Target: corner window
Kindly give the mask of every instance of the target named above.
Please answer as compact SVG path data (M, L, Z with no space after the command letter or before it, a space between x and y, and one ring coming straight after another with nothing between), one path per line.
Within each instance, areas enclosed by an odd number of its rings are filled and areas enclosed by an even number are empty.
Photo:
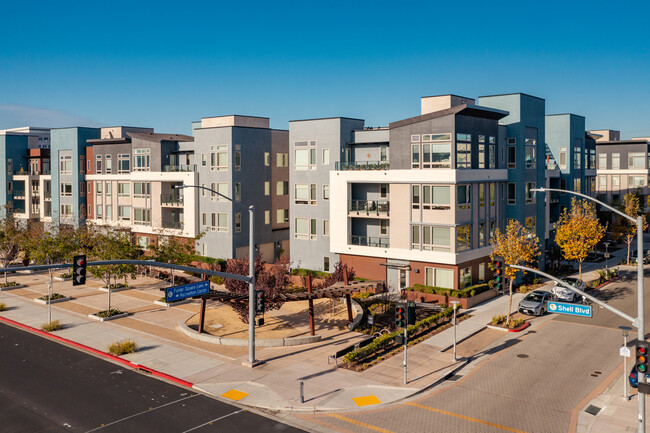
M457 251L462 251L471 249L471 225L463 225L456 228L457 247Z
M469 209L471 206L471 185L457 185L457 199L458 209Z

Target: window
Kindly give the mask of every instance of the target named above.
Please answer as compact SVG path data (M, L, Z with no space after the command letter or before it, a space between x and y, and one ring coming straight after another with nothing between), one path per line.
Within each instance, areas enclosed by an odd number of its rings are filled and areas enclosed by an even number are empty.
M72 196L72 183L62 183L60 184L61 192L61 196Z
M217 151L216 155L217 159L217 170L221 171L228 170L228 147L225 145L221 145L216 147Z
M325 165L329 165L330 163L330 158L329 149L323 149L322 152L322 164Z
M453 283L454 271L451 269L436 268L430 267L425 267L425 285L438 287L442 288L453 289Z
M133 208L133 223L137 225L151 225L151 210L149 209Z
M490 221L489 226L489 239L491 243L496 240L496 221Z
M612 186L612 190L616 190L620 189L620 176L616 175L613 175L611 179Z
M118 196L121 197L129 197L130 195L130 183L126 182L118 182Z
M91 172L92 164L90 159L87 159L87 172L89 173Z
M495 169L496 167L496 145L492 144L490 144L488 150L489 148L489 168L491 169ZM495 137L490 137L491 140L495 139L493 138ZM490 142L493 143L493 141Z
M86 194L86 183L84 182L80 182L80 194L81 196L85 196ZM36 185L38 189L38 184L36 184Z
M60 205L60 213L61 217L71 217L73 216L72 209L72 205L71 205L64 204Z
M118 154L118 173L129 173L130 171L130 158L128 154Z
M138 236L137 239L137 243L138 247L144 250L148 250L151 244L151 239L147 236Z
M582 141L579 139L575 139L574 142L574 169L580 169L581 167L582 155Z
M386 162L388 158L388 147L386 146L381 146L380 149L380 161L382 162Z
M102 219L103 215L102 216L103 211L103 207L101 204L97 204L96 207L95 218L98 219Z
M325 256L323 260L323 271L326 272L330 272L330 258L327 256Z
M641 188L645 186L646 180L646 176L629 176L628 181L628 187L631 188Z
M205 212L201 214L201 224L202 226L206 226L207 224L207 215Z
M201 184L201 196L204 197L206 196L206 190L207 192L206 188L205 190L206 186L205 184Z
M411 135L411 142L419 142L420 140L420 135Z
M118 206L118 219L121 220L130 220L130 213L131 209L130 206Z
M478 168L485 168L486 166L485 144L479 144L478 147Z
M72 156L68 155L63 155L61 156L60 157L60 174L71 174L72 172Z
M457 191L458 209L469 209L471 206L471 185L457 185Z
M413 185L412 188L412 206L414 209L420 207L420 186L418 185Z
M211 213L211 227L212 231L215 231L216 229L216 213L212 212L214 213Z
M413 144L412 147L412 168L420 168L420 145L418 144Z
M268 152L264 152L264 165L266 166L270 166L270 153Z
M450 209L450 187L448 186L422 185L422 201L423 209Z
M146 198L150 196L150 188L151 184L148 182L134 182L133 185L133 193L134 197L139 198Z
M512 182L508 183L507 200L507 204L510 205L515 205L516 203L516 183Z
M508 146L507 149L507 168L512 169L516 168L516 147L514 146Z
M480 263L478 266L478 281L479 283L483 283L486 281L485 274L486 267L486 263Z
M133 149L133 171L150 171L150 148L141 148L139 149Z
M112 155L108 154L106 155L105 156L105 173L108 174L112 173Z
M479 207L485 207L485 184L481 183L477 186L479 186Z
M613 153L612 156L612 169L616 170L620 169L620 153Z
M265 196L269 196L270 194L270 183L269 181L265 181L264 184L264 194Z
M207 165L207 155L204 153L202 153L201 156L201 165L202 167L206 167Z
M106 181L106 185L105 192L106 196L109 197L112 195L112 182L108 181L107 183Z
M422 143L422 168L451 168L451 134L422 134L423 141L433 141L430 143ZM420 168L420 144L412 144L412 168Z
M496 195L496 184L494 183L490 183L489 186L489 202L490 206L494 206L495 205Z
M276 211L276 223L280 224L289 222L289 210L287 209L279 209L277 210Z
M388 221L384 219L382 220L380 220L380 234L382 235L386 235L388 232Z
M103 182L99 181L97 181L96 184L96 193L99 197L102 193L102 190Z
M631 169L644 169L645 167L645 154L643 153L629 153L628 156L628 168Z
M567 168L567 149L566 147L562 147L560 148L559 161L559 166L562 170Z
M80 155L79 160L80 175L81 174L85 174L85 155ZM38 171L38 166L36 162L36 167L32 168L32 172Z
M450 235L451 231L450 227L426 226L422 226L422 250L435 251L449 251L451 246ZM413 247L419 249L419 226L413 226L413 230L414 238ZM418 239L417 246L415 241L416 237ZM418 231L417 236L415 228Z
M316 149L309 149L307 148L299 149L298 148L294 150L295 160L295 170L304 170L315 169L316 161ZM300 142L296 142L295 145L298 146Z
M465 225L463 226L458 226L456 230L457 238L457 251L462 251L467 250L471 248L471 225Z
M537 128L526 127L525 130L526 137L525 140L525 164L526 168L536 168L536 155L537 133Z
M241 151L235 151L235 171L240 171L241 169Z
M316 240L316 219L300 218L295 218L295 230L294 237L297 239L303 239Z
M271 213L269 210L265 210L264 217L265 222L263 222L267 225L271 223Z
M412 238L412 249L420 250L420 226L414 224L411 228Z
M329 236L330 234L329 220L323 220L323 235L325 236Z
M295 196L294 200L295 204L316 204L316 184L295 184L295 191L294 189Z
M235 216L235 232L241 232L241 213L236 213Z
M485 135L478 135L478 142L481 143L485 143Z
M288 161L288 153L277 153L276 156L276 166L279 167L288 167L289 162Z
M380 185L380 198L387 198L388 190L388 184L383 183L381 184Z
M276 184L276 195L280 196L282 195L286 195L289 193L288 188L288 182L286 181L278 181Z
M607 180L606 176L602 175L601 175L599 176L598 177L598 187L599 191L606 191L607 187Z
M241 184L240 182L236 182L234 185L234 198L236 202L240 202L241 200Z
M228 214L226 213L218 213L217 216L217 231L222 232L227 232L228 230Z
M325 200L329 200L330 196L329 186L330 185L327 184L323 185L323 199Z
M528 183L528 181L525 185L525 193L526 201L525 199L526 204L536 203L535 202L535 193L536 192L532 191L536 187L536 183Z
M217 194L212 193L212 200L221 201L229 201L227 197L229 197L229 187L228 183L216 183L218 184L213 184L213 185L212 189L216 190Z
M599 153L598 156L598 169L602 169L601 170L607 169L607 154L605 153Z
M471 134L457 134L456 143L456 168L471 168Z
M462 288L468 287L472 285L472 281L471 268L467 267L468 268L464 268L459 271L459 289L464 289Z
M596 169L596 156L595 149L589 149L589 164L588 168L592 169Z
M579 178L574 178L574 191L577 192L581 192L581 179Z

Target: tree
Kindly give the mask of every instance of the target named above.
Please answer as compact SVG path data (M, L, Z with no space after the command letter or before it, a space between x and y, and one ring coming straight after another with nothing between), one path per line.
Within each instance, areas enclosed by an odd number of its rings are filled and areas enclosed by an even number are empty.
M338 261L335 265L333 270L329 277L326 278L324 284L325 287L329 287L337 282L344 281L344 273L347 272L348 280L349 282L353 280L356 273L353 268L342 262Z
M197 259L198 255L195 250L195 244L190 239L171 236L166 236L161 233L158 237L158 243L151 246L151 258L158 262L175 264L180 265L187 265L192 261ZM172 279L172 287L174 284L174 269L171 269ZM196 240L200 239L201 235L193 239Z
M492 244L495 248L491 256L492 261L496 255L502 257L507 265L525 265L534 263L538 258L540 253L538 245L539 240L533 233L529 233L517 220L511 219L508 223L505 234L497 228L495 232L495 238ZM509 298L508 309L506 317L506 324L510 323L513 289L513 284L516 276L519 271L506 265L504 277L509 281Z
M20 225L16 222L12 213L6 212L0 216L0 262L3 268L7 268L11 262L17 258L18 256L22 241L24 237L23 235L24 231ZM8 286L7 273L4 273L5 281L5 286Z
M622 234L624 239L627 244L627 264L630 265L630 253L631 245L635 236L637 233L637 227L636 222L621 218L620 224L617 227ZM639 215L640 207L639 198L636 194L628 193L624 196L623 203L623 212L629 216L636 220ZM648 226L645 219L645 215L642 215L642 228L644 232ZM637 259L642 260L642 256ZM642 232L640 236L644 236Z
M587 200L579 200L573 198L571 204L571 210L564 209L559 219L556 232L555 241L562 250L563 255L566 260L576 260L579 264L579 269L580 279L582 279L581 267L582 263L587 257L589 252L594 249L605 233L605 229L599 222L596 213L595 205Z
M278 309L282 306L284 302L280 295L282 294L287 272L287 264L268 265L262 260L260 256L257 256L255 262L255 286L256 290L263 290L265 295L266 310L273 310ZM247 297L245 302L236 302L230 303L233 309L244 323L248 323L248 303L249 287L247 282L226 278L224 282L225 287L230 293ZM233 274L244 275L249 275L249 262L247 258L241 259L232 259L227 261L225 272Z

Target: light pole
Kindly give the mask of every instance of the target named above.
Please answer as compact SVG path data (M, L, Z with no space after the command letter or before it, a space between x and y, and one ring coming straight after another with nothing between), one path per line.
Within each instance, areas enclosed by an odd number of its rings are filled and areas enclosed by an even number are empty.
M453 357L454 361L457 361L456 350L456 341L457 337L456 330L456 313L457 307L460 302L461 301L455 300L449 302L453 305L453 336L454 334L453 341Z
M627 384L627 357L625 354L623 357L624 361L623 382L624 386L624 390L623 399L628 401ZM623 348L627 348L627 341L628 331L632 330L632 328L627 326L618 326L622 330L623 340Z
M609 255L608 250L609 242L605 242L604 244L606 249L605 255L604 255L606 262L606 277L608 274L608 261Z
M248 206L249 214L249 303L249 352L248 359L245 365L252 367L256 366L258 362L255 358L255 269L255 255L254 232L254 205ZM223 198L238 206L246 207L246 206L212 189L199 185L177 185L173 188L178 189L192 187L206 190Z
M596 199L587 195L572 191L552 188L536 188L531 191L539 192L554 191L576 195L595 202L628 220L636 224L637 228L637 255L638 259L637 268L638 273L637 290L638 294L637 303L637 317L632 324L638 329L638 334L637 338L639 342L645 341L644 306L644 286L643 263L643 217L638 215L636 219ZM639 423L638 428L638 432L645 432L645 394L638 393L638 419ZM645 374L642 372L638 372L638 383L645 382Z

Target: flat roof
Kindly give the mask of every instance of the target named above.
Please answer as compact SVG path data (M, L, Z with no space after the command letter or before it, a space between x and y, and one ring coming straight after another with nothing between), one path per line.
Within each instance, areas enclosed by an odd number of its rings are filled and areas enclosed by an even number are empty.
M353 118L342 116L336 116L332 117L328 117L316 118L306 119L290 120L289 123L293 122L312 121L321 120L340 119L353 120L366 122L365 121L364 119Z
M462 114L472 115L476 117L482 117L490 119L497 120L504 118L510 113L506 111L480 106L463 104L446 109L413 117L390 123L389 126L391 129L417 123L424 121L451 115Z
M544 101L545 101L545 99L540 97L534 96L526 93L520 92L515 92L513 93L505 93L501 94L487 95L479 96L479 98L497 97L502 96L522 95L537 99Z
M557 113L555 114L549 114L545 115L545 117L558 116L571 116L580 117L584 119L586 117L584 116L572 113Z

